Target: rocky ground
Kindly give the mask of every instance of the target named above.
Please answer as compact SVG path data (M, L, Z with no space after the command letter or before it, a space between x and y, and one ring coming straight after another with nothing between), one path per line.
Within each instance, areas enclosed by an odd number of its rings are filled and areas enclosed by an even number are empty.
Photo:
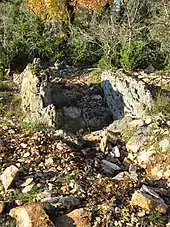
M59 87L62 100L58 106L59 129L54 129L39 125L21 124L18 119L15 103L9 104L5 98L8 91L8 101L11 94L17 93L17 89L6 87L1 88L0 94L3 105L1 109L0 140L0 172L1 176L0 191L0 227L20 226L31 227L46 227L50 226L63 227L75 226L80 227L109 227L116 226L141 227L150 226L157 227L170 226L170 129L170 120L160 114L136 119L129 117L113 122L112 116L106 104L103 91L98 84L89 84L89 73L84 73L73 77L58 77L55 81ZM69 98L71 103L66 102Z

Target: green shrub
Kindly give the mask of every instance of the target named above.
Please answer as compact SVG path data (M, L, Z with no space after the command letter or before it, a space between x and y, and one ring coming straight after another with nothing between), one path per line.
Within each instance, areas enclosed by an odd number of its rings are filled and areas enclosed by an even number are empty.
M155 100L152 104L151 111L148 112L153 115L157 115L157 114L161 113L166 116L169 117L170 117L170 98L165 96L166 95L160 94L158 94L156 99Z
M150 65L157 69L169 68L170 45L169 26L169 20L168 16L170 11L170 4L162 5L158 0L155 4L150 0L143 0L139 2L130 0L122 2L120 13L115 11L113 6L112 10L103 11L100 15L91 15L90 20L86 20L88 16L83 15L84 23L80 18L80 14L77 21L72 28L69 46L70 56L76 61L80 61L82 60L88 64L88 60L93 61L97 60L101 56L98 66L102 69L107 70L113 67L121 67L125 70L130 70L143 69Z
M6 68L10 68L12 70L22 71L28 63L32 61L34 57L39 57L43 60L48 60L53 62L60 57L59 50L59 31L57 30L55 34L50 33L46 25L47 22L41 21L41 19L35 15L31 14L27 11L26 7L22 1L18 2L10 3L0 3L0 53L0 66L1 76Z
M77 64L88 64L90 65L97 62L100 58L102 54L102 51L100 47L99 43L92 41L88 35L88 31L85 29L80 27L72 26L71 28L71 32L70 37L68 43L67 51L65 52L66 56L66 60L70 63Z
M165 67L165 53L162 52L160 48L160 44L156 42L152 41L151 42L146 44L141 41L140 42L136 42L129 45L128 44L121 49L120 54L120 62L122 67L125 71L137 69L143 69L147 67L148 65L152 65L155 69L161 69Z
M139 66L143 56L142 57L143 48L144 46L142 42L137 42L139 43L128 45L126 45L126 46L122 48L120 52L121 60L120 60L122 68L126 71L135 69L136 68Z
M100 84L101 82L101 76L102 72L101 69L98 68L90 72L89 77L89 82L93 84Z
M30 122L24 121L22 122L21 123L21 130L26 133L27 132L32 133L40 131L43 131L47 129L47 128L46 124L41 123L43 122L34 121Z

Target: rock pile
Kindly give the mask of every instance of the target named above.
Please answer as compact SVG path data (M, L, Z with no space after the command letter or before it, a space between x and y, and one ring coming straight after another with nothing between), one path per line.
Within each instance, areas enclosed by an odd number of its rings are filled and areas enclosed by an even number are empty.
M65 71L50 68L44 71L38 73L36 70L37 65L33 64L29 64L26 68L23 73L14 76L14 82L17 83L20 88L21 99L21 103L22 109L26 116L25 119L28 121L38 121L43 123L51 127L59 128L63 128L68 130L75 131L85 128L96 130L105 126L112 121L112 116L105 102L104 97L103 91L99 85L90 85L81 81L81 77L87 76L83 74L74 74L69 77L69 69ZM64 78L63 73L66 73Z
M22 109L26 116L26 119L30 121L39 121L50 126L57 126L57 113L55 107L52 103L51 92L51 85L49 81L48 83L48 78L43 75L42 75L38 77L32 70L30 65L28 65L21 75L18 75L14 76L14 81L18 83L19 86L20 84L20 92L22 101L21 104ZM20 78L17 80L18 76Z
M21 130L20 126L15 125L12 121L8 124L5 122L0 125L0 175L0 227L15 226L15 219L19 227L74 227L126 226L130 227L139 226L168 227L170 202L170 136L169 119L161 115L146 116L146 107L149 108L152 101L152 96L145 83L132 77L128 78L123 74L115 78L108 78L109 73L102 75L106 84L102 84L107 102L112 100L109 111L104 99L104 94L99 85L87 85L82 79L88 75L77 77L63 77L50 78L51 82L39 79L27 67L25 78L28 83L28 78L33 78L29 85L31 92L23 91L24 77L21 81L21 89L23 96L23 109L29 110L31 117L35 110L30 103L35 97L46 109L50 104L54 105L58 117L56 122L58 127L64 123L65 129L51 129L45 132L28 133ZM92 128L99 129L91 132L76 133L76 121L78 121L79 129L88 125ZM111 111L117 120L112 122ZM108 84L108 80L114 83L111 88ZM72 133L68 132L71 126ZM28 99L28 94L33 98ZM30 85L33 81L35 86Z

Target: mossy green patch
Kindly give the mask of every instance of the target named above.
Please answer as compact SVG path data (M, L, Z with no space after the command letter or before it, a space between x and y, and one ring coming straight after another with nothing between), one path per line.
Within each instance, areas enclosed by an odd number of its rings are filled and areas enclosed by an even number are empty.
M127 143L134 134L135 130L135 128L133 127L127 126L126 129L123 130L122 134L122 138L125 143Z
M102 71L101 70L97 68L97 69L94 70L90 72L89 77L89 82L93 84L100 84L101 82L101 77Z
M47 125L41 122L37 121L32 121L26 122L28 121L22 121L21 124L21 128L22 132L27 133L25 132L34 133L40 131L45 131L47 129Z
M161 113L165 116L170 117L170 97L160 94L158 94L156 98L153 102L151 108L151 110L147 111L148 113L149 114L153 116L153 115L157 115Z

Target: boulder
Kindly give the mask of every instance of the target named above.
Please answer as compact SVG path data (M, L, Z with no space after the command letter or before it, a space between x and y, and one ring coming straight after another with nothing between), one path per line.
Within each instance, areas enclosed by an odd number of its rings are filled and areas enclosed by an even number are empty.
M0 138L0 152L4 151L5 148L4 143Z
M4 210L5 206L5 202L1 201L0 202L0 215Z
M60 217L57 217L55 221L55 226L58 227L89 227L93 226L91 225L92 213L88 211L87 212L84 208L80 208L80 209L73 210L73 211L67 214Z
M3 172L1 176L1 180L5 190L8 190L10 188L16 177L19 172L19 170L16 166L12 165L8 167L7 167L4 172Z
M47 215L40 204L30 204L22 206L21 206L11 209L9 215L10 213L10 216L16 219L18 226L19 227L54 227L54 224L52 223Z
M141 127L139 127L135 132L131 138L129 140L126 145L127 150L135 153L141 148L148 139L149 138L149 134L150 130L149 127L145 126Z
M162 213L166 213L168 208L164 201L158 194L148 187L144 185L143 185L141 189L136 191L132 196L131 203L132 206L138 206L146 210L150 211L154 211Z
M102 83L102 87L104 91L107 103L113 115L114 119L122 119L124 116L129 115L137 118L141 118L145 116L146 114L146 110L151 109L151 104L153 100L151 91L148 87L146 83L134 76L127 75L125 74L120 70L114 73L112 72L103 72L101 77Z
M33 71L30 66L31 65L28 65L21 75L20 75L22 79L20 94L21 92L21 106L23 111L26 115L26 119L30 121L38 121L48 125L49 126L56 126L57 124L57 114L56 109L52 102L52 98L51 89L52 85L51 84L48 80L48 76L46 75L37 76Z
M150 155L147 163L142 163L141 166L145 168L147 175L148 178L150 179L157 180L164 179L170 182L170 157L169 152L154 152L154 153ZM138 158L138 160L140 160L140 156L136 158Z
M110 175L108 176L115 174L115 172L116 172L122 169L117 165L113 163L106 160L102 160L101 166L105 174Z
M170 133L168 129L160 127L154 123L148 126L140 127L134 134L128 142L127 141L126 147L129 152L128 154L128 158L133 162L134 162L141 167L144 168L147 174L147 178L149 179L156 180L164 179L170 182L170 171L169 142L169 136L168 138L169 133Z

